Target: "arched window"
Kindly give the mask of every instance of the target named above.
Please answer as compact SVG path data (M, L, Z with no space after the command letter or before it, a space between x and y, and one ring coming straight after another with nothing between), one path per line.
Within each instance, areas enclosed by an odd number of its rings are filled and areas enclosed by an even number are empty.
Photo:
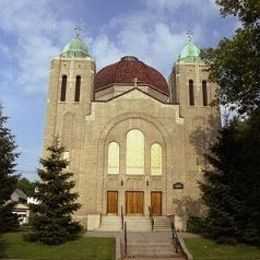
M119 174L119 147L118 143L114 142L111 142L108 146L108 174Z
M61 87L60 100L61 101L66 101L66 97L67 83L67 77L68 76L64 75L62 77Z
M74 100L75 102L79 102L80 101L80 97L81 83L81 76L77 75L79 76L76 76L75 89L75 93Z
M161 175L162 173L162 149L160 144L156 143L154 143L151 147L151 174L154 175Z
M195 102L194 101L194 89L193 80L189 80L189 102L190 106L194 106Z
M143 134L140 130L134 129L130 131L129 131L127 135L126 150L126 174L132 174L137 175L144 174L144 136Z
M208 106L208 98L207 87L207 83L204 79L202 82L202 88L203 102L203 106Z

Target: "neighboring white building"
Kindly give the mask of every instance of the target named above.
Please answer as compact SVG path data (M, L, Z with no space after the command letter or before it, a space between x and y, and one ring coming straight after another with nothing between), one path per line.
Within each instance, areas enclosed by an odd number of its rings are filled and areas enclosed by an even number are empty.
M15 214L17 214L19 218L19 221L20 225L24 224L28 224L29 220L30 213L29 208L27 204L27 198L26 194L22 191L18 189L17 189L12 193L11 198L11 200L17 203L12 213Z

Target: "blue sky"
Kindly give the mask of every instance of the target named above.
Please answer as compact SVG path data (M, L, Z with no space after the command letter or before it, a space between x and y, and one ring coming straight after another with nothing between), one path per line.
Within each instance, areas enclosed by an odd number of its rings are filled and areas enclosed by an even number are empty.
M66 0L0 0L0 100L3 104L5 115L9 116L8 124L16 138L18 150L21 154L17 162L17 169L24 176L32 180L37 178L36 170L42 149L49 69L51 57L60 54L64 46L74 34L73 28L78 24L83 29L81 36L87 42L91 56L96 60L97 70L113 62L126 55L133 55L159 70L167 78L173 65L186 41L185 33L189 30L193 32L193 41L199 47L215 47L219 40L224 37L230 37L239 24L236 19L229 17L224 19L220 16L218 7L210 0Z

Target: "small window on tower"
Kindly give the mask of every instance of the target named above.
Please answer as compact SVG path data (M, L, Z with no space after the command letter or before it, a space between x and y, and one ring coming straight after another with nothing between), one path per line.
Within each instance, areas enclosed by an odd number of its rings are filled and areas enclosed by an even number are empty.
M202 88L203 102L203 106L208 106L208 98L207 87L207 83L204 79L202 82Z
M194 89L193 80L189 80L189 102L190 106L194 106L195 102L194 101Z
M62 76L61 88L60 101L66 101L66 97L67 83L67 76L65 75Z
M77 75L79 76L76 76L75 91L75 95L74 100L75 102L79 102L80 101L80 97L81 81L81 76Z

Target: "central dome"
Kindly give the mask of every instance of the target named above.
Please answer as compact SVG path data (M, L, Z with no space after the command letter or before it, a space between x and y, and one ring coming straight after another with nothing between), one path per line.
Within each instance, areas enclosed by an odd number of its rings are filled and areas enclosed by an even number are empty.
M165 79L162 74L153 68L147 65L143 62L132 56L124 56L120 61L105 67L98 72L95 77L95 91L98 91L107 87L113 84L129 84L133 85L136 79L139 84L146 84L164 94L169 95L168 85Z

